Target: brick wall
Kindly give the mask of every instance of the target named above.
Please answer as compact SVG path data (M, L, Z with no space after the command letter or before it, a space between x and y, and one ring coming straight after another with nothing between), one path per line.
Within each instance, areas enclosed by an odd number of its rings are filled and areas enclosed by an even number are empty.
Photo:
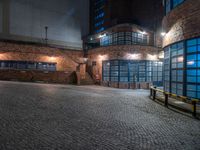
M26 44L22 44L11 42L0 42L0 60L7 60L26 61L43 62L47 62L56 63L57 72L53 72L31 71L25 70L27 71L22 71L16 70L12 71L4 70L0 70L0 79L16 79L28 81L31 81L31 77L34 81L37 80L51 82L66 83L70 83L70 77L77 68L78 64L83 62L83 51L74 50L70 50L41 46ZM7 74L7 77L4 75Z
M179 41L186 39L194 38L195 37L200 36L200 27L199 29L200 23L200 1L198 0L187 0L176 8L175 8L164 17L163 22L163 27L167 34L166 35L163 39L163 47L167 47L166 46Z

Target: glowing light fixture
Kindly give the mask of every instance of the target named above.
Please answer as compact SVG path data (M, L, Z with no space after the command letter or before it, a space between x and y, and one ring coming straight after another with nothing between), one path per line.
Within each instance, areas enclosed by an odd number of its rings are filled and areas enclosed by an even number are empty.
M161 36L163 36L163 38L166 34L166 32L161 32Z
M181 57L178 57L178 62L183 62L184 59L182 55Z
M158 57L160 58L158 59L164 59L164 52L161 52Z
M144 31L140 32L145 35L146 34L148 33Z
M100 37L98 38L102 38L106 36L105 32L104 34L98 36Z
M106 60L108 56L106 55L100 55L98 56L100 61L105 60Z
M5 54L0 54L0 60L4 55Z
M190 61L186 63L189 65L194 65L195 62L194 61Z
M88 58L83 58L83 61L86 62L87 62Z
M51 61L55 61L57 59L53 56L50 56L49 59Z
M158 58L158 56L157 55L153 55L147 54L147 59L150 60L157 60Z
M141 58L141 55L139 54L127 54L126 57L127 59L136 60Z

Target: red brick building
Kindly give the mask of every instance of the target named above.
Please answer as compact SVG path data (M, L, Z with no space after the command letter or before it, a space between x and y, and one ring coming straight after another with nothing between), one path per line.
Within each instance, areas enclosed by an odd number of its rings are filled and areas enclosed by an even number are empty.
M156 11L160 11L160 9L154 9L148 6L158 6L161 4L154 1L145 1L145 6L143 6L141 10L137 9L140 1L126 0L95 0L94 3L95 9L91 8L96 13L90 12L93 19L95 19L90 23L98 28L90 29L99 31L84 38L83 45L84 51L75 47L65 46L59 49L60 40L55 46L46 36L46 41L41 42L31 41L34 37L24 38L23 42L12 35L13 39L2 38L0 45L0 79L9 80L36 81L41 81L59 83L68 83L85 84L92 83L91 78L97 83L108 86L120 88L149 88L150 84L162 86L162 59L161 38L155 32L156 25L159 18L155 17L157 14L162 16L162 13L155 13ZM8 25L10 23L8 19L5 18L10 16L8 15L4 15L4 26ZM70 40L77 37L65 36ZM60 30L55 26L56 31L58 29L60 35ZM5 6L9 7L8 1ZM54 38L54 33L50 35ZM10 34L10 31L5 34ZM5 9L4 14L7 12ZM149 13L148 18L146 15ZM72 45L77 44L71 43Z
M77 81L75 73L78 69L84 62L83 55L83 51L63 49L57 48L36 44L32 44L10 41L0 41L0 79L7 80L35 81L41 81L59 83L76 83Z
M163 20L163 31L166 33L163 38L163 47L165 52L164 67L164 87L166 91L179 95L183 95L192 98L200 98L200 27L199 29L200 23L200 0L175 0L173 1L169 0L165 0L165 8L166 14Z
M162 85L162 50L159 46L160 43L156 41L160 38L155 36L154 32L136 25L132 24L118 24L98 34L93 35L88 37L88 38L85 42L85 46L88 49L87 54L88 59L87 70L96 82L100 82L104 85L119 88L149 88L150 85Z

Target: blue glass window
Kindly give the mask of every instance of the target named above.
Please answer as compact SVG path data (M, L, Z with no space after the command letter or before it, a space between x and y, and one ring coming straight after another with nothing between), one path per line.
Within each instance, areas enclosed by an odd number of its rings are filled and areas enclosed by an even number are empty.
M164 51L165 55L164 60L164 86L165 91L166 91L177 94L184 94L184 96L187 96L191 98L199 98L200 96L200 53L199 49L200 45L200 38L195 38L197 39L192 39L173 44L165 48ZM184 88L185 92L182 92ZM183 66L186 65L186 68ZM184 79L184 75L186 76Z
M190 84L187 87L187 96L194 98L199 98L200 94L199 88L200 84L200 54L199 50L200 44L200 38L195 38L197 39L192 39L187 41L186 43L187 57L187 84Z
M104 31L106 29L103 27L99 28L101 29L96 30L96 34L97 33Z
M39 70L52 71L56 71L56 65L55 63L41 62L37 62L21 61L0 61L0 69L10 69L25 70Z
M165 9L166 13L170 12L171 8L171 0L166 0Z
M175 7L184 1L185 0L173 0L173 7Z
M147 45L149 42L149 37L150 36L146 35L140 33L134 32L119 32L115 33L109 34L100 38L100 44L101 46L114 45L122 45L127 44L125 45L138 44L142 44ZM99 29L96 31L97 33L102 31L103 30Z
M95 18L96 20L104 17L105 13L103 12L99 13Z
M100 21L96 23L95 22L95 27L96 27L100 26L104 24L104 20L102 20Z
M186 0L165 0L165 9L166 15L168 13L173 9L185 1Z
M153 82L155 86L156 85L162 85L162 80L163 82L162 75L163 75L162 70L163 64L162 62L152 61L143 61L125 60L112 60L108 61L104 61L103 64L103 81L123 82L133 82L131 83L138 82Z

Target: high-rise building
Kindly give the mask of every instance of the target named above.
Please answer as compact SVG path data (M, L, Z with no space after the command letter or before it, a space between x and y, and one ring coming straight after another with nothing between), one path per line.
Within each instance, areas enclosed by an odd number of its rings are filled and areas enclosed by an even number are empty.
M90 34L95 34L103 31L108 28L118 24L127 23L131 23L136 24L149 29L154 30L158 28L161 24L162 16L163 18L162 5L162 1L154 0L142 0L144 1L138 0L90 0Z

